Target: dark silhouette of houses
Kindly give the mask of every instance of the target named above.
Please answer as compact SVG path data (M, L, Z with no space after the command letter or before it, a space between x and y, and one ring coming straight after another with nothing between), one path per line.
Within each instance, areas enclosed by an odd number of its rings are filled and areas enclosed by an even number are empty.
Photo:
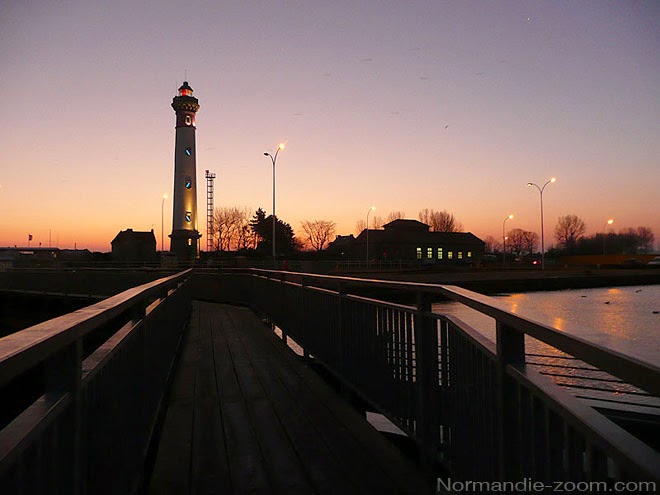
M133 231L132 228L119 232L115 238L111 242L113 259L120 261L151 261L157 259L156 248L156 240L153 230L146 232Z
M341 256L350 255L354 247L355 239L353 234L343 236L338 234L335 239L331 242L330 242L326 248L326 252L331 255Z
M66 264L77 264L88 262L93 259L92 253L87 249L62 249L50 247L15 247L13 248L0 248L0 270L15 267L54 267Z
M473 264L481 261L484 253L485 243L471 232L436 232L430 231L430 226L416 220L398 219L384 225L382 230L368 229L368 255L370 260L417 260L423 263L436 264ZM353 259L367 259L367 230L365 229L356 237L349 248L343 237L341 249Z

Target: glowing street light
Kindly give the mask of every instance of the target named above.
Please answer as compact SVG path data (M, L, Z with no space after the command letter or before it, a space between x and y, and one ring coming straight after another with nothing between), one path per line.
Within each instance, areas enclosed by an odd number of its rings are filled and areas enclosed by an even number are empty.
M505 264L506 248L506 240L507 238L505 234L505 225L507 220L515 218L513 214L511 214L504 218L503 225L503 265Z
M163 194L161 208L161 252L164 252L164 203L168 196L167 194Z
M543 192L545 188L548 184L556 182L556 178L554 176L549 180L541 187L534 183L530 182L527 183L527 186L532 186L536 187L539 191L540 195L540 202L541 224L541 238L542 244L541 248L542 266L543 271L545 267L544 262L544 253L545 249L544 244L544 227L543 204Z
M368 210L367 212L366 221L366 258L367 264L369 261L369 216L370 212L376 209L375 206L371 206Z
M606 229L608 225L612 225L614 221L613 219L608 219L603 226L603 254L605 254L606 235Z
M275 184L275 176L276 162L278 154L280 150L284 150L285 146L285 143L280 143L276 151L274 156L267 152L264 152L264 155L270 157L272 162L273 170L273 179L272 183L273 193L273 199L272 222L272 255L274 261L276 257L276 241L275 237L276 233L276 227L275 204L276 193Z

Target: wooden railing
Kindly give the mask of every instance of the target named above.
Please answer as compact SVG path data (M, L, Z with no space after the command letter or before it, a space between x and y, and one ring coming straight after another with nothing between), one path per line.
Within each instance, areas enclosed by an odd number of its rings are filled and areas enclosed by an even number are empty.
M549 484L563 480L616 482L630 479L660 483L660 453L525 364L525 337L536 339L587 363L653 395L660 396L660 368L511 313L493 299L458 287L326 276L251 269L224 272L217 276L218 298L248 304L262 313L349 387L414 439L427 466L441 464L454 479L517 481L528 478ZM496 344L455 317L432 313L431 300L439 297L462 303L495 319L497 331ZM400 304L363 295L387 289L416 303Z
M113 493L131 494L138 491L142 482L146 455L171 367L189 314L190 298L187 284L191 269L177 274L133 288L93 305L29 328L0 339L0 410L2 417L0 436L0 493L96 494Z

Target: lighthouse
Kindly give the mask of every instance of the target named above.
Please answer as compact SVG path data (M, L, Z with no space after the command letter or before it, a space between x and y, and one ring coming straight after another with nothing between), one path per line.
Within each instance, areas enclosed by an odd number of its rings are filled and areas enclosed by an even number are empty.
M185 80L183 84L178 90L178 96L174 97L171 105L176 114L176 126L174 170L173 216L170 248L170 252L174 253L178 261L193 260L199 256L198 241L201 236L197 229L196 155L195 132L195 117L199 106L197 98L193 97L193 90Z

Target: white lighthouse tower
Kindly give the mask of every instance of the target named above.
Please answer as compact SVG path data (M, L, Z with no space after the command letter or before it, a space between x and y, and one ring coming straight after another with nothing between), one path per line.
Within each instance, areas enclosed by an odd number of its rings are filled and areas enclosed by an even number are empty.
M173 98L172 107L176 113L176 128L174 171L173 217L170 250L176 256L177 260L192 260L199 256L198 241L201 236L197 229L196 155L195 133L196 129L195 124L196 113L199 108L198 100L192 96L194 92L186 80L178 90L179 94Z

